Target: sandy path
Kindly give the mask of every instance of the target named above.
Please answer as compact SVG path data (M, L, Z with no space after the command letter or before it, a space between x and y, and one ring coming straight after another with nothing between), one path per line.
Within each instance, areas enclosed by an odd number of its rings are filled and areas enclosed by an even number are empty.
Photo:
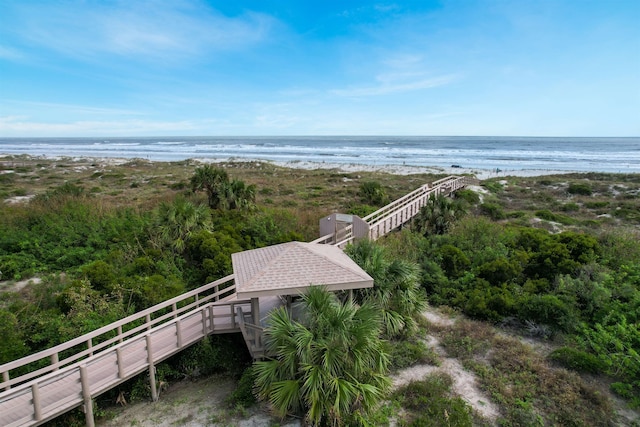
M402 386L412 381L421 379L434 372L444 372L452 378L453 382L453 391L463 399L483 417L490 421L494 422L500 414L498 409L479 388L476 381L475 375L464 368L457 359L446 357L446 352L440 345L438 338L434 336L428 335L426 339L427 345L435 350L443 359L440 366L426 365L416 365L400 371L392 376L392 380L394 389ZM444 316L436 311L431 310L422 313L428 321L439 326L451 326L455 321L454 319Z
M299 420L289 420L284 423L269 416L264 406L258 406L247 411L235 411L226 405L225 399L235 388L236 384L232 379L225 377L212 377L197 381L186 381L172 385L170 389L162 393L158 402L139 402L123 408L110 409L116 414L110 419L97 422L98 427L120 427L124 426L157 427L182 426L189 427L226 426L251 427L267 427L276 425L288 427L301 427ZM435 336L427 336L426 341L442 358L441 366L425 365L416 365L395 373L391 378L394 389L415 380L419 380L432 373L439 371L447 373L453 380L453 390L482 416L489 421L495 421L499 415L498 409L477 386L475 375L464 369L457 359L448 357ZM423 314L431 323L443 326L450 326L456 321L433 310L429 310Z

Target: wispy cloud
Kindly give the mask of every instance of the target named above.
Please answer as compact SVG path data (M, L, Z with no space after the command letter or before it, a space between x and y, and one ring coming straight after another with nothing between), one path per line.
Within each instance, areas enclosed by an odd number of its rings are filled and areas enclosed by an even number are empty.
M15 60L19 60L24 58L24 57L23 53L15 49L0 45L0 59Z
M179 134L184 134L200 128L200 124L190 120L175 121L124 120L120 121L79 121L60 123L54 123L30 121L27 116L5 116L0 118L0 133L7 135L52 136L65 135L121 135L158 134L168 132L175 132Z
M126 109L101 107L60 103L32 101L8 100L4 100L4 105L8 107L15 106L19 107L38 108L53 109L64 114L102 115L144 115L145 113L139 111Z
M373 86L351 87L340 89L335 89L330 92L338 96L351 97L361 97L385 95L404 92L409 92L428 89L449 84L458 78L455 74L446 75L415 80L398 81L397 79L382 78L380 83Z
M266 39L276 21L268 15L250 12L234 17L227 17L203 4L186 4L179 2L131 2L103 3L99 6L94 3L76 3L73 7L41 6L37 13L33 13L33 8L25 6L22 12L18 6L17 14L22 15L21 26L11 29L29 42L74 57L88 58L106 53L126 57L160 59L171 57L181 58L223 50L240 48L258 43Z

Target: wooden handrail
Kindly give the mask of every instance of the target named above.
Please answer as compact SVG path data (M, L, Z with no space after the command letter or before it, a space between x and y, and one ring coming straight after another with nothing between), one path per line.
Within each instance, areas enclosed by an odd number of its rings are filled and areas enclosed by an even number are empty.
M156 319L150 319L151 315L167 308L213 289L214 293L203 298L196 298L195 302L188 305L192 307L205 303L212 299L221 299L219 297L235 290L235 285L219 290L220 285L230 282L235 276L229 275L225 277L183 294L131 315L88 333L53 347L7 363L0 365L3 380L0 384L0 389L6 389L14 385L59 368L88 355L94 354L101 349L132 334L131 331L149 328L168 317L162 316ZM117 331L115 337L79 352L74 353L73 355L32 372L10 379L10 371L46 358L53 362L61 352L68 350L81 344L90 343L95 338L110 332ZM143 318L147 319L145 323L126 332L122 332L122 326L138 321Z
M215 325L217 319L232 319L223 324L237 325L236 310L241 310L244 305L248 315L251 313L251 303L248 299L220 304L215 302L211 302L154 327L109 348L104 351L41 376L27 383L23 383L9 390L0 393L0 424L5 425L6 421L11 419L12 414L9 409L35 414L35 418L28 421L43 422L58 414L57 409L63 409L60 413L82 404L83 397L69 390L68 397L63 397L64 403L47 399L45 408L39 397L39 390L43 390L61 378L73 378L82 379L81 371L84 367L89 375L84 377L86 383L82 385L82 395L91 398L136 375L141 371L176 353L193 342L193 337L183 342L179 331L180 325L200 312L204 313L202 320L202 327L198 326L199 335L198 340L216 330ZM118 361L114 373L105 379L96 381L88 368L108 358ZM129 358L126 366L119 365L123 361L122 355L127 353L126 349L141 345L141 340L148 356L144 361ZM169 347L162 347L161 351L151 353L150 348L157 342L162 342L162 337L168 332L176 337ZM230 306L229 311L221 315L212 316L213 307Z

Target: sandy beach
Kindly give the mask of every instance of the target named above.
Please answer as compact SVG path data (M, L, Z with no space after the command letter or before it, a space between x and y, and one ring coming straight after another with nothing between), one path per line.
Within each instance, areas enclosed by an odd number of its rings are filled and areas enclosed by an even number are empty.
M311 170L326 169L348 172L375 172L399 175L425 174L472 175L481 180L510 176L527 177L576 173L587 173L583 171L575 171L544 169L516 169L496 170L476 168L428 166L420 166L385 164L374 165L354 163L297 161L280 162L261 159L231 158L196 158L191 160L201 163L223 163L230 162L245 163L258 162L272 164L277 166L295 169ZM150 163L158 163L162 161L133 158L105 157L80 157L52 156L33 156L33 158L46 158L52 160L70 159L75 162L84 163L88 162L105 165L119 165L135 161L142 161ZM0 159L6 159L8 155L0 153Z
M545 170L504 170L500 169L499 171L486 169L454 167L447 168L432 166L381 165L348 164L317 162L269 162L279 166L303 169L335 169L350 172L355 172L362 171L387 173L399 175L424 174L436 174L459 175L467 174L472 175L481 180L500 177L511 176L527 177L573 173L580 173L575 171Z

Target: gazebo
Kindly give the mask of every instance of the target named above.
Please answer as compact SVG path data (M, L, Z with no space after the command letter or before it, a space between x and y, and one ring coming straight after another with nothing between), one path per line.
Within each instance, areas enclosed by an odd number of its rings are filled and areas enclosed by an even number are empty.
M294 241L276 245L232 254L232 262L238 299L251 299L254 326L262 326L260 310L266 313L280 302L283 297L290 297L302 294L311 286L322 286L331 291L349 290L373 287L373 279L338 247L331 245Z

